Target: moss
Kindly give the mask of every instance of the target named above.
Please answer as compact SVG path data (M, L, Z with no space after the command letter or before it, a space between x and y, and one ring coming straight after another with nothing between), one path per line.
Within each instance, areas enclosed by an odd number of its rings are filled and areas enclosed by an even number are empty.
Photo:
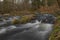
M49 38L49 40L60 40L60 16L58 14L57 17L56 24L54 25L54 29L51 34Z
M59 39L60 40L59 37L60 39L60 26L56 26L51 34L50 38L48 39L51 40L58 40Z
M20 22L20 21L16 19L12 19L14 20L10 23L15 24L19 24Z
M32 20L33 18L34 20L34 15L24 15L26 16L22 16L21 20L20 18L20 23L26 23Z
M30 19L28 16L27 16L23 16L21 20L20 19L20 23L26 23L31 20Z

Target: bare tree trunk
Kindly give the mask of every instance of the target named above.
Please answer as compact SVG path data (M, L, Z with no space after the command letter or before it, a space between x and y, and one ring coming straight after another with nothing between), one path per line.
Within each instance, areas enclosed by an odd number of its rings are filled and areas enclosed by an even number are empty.
M60 0L57 0L57 2L60 9Z
M48 0L45 0L45 6L48 7Z
M29 0L24 0L24 7L26 11L27 9L28 6L27 5Z

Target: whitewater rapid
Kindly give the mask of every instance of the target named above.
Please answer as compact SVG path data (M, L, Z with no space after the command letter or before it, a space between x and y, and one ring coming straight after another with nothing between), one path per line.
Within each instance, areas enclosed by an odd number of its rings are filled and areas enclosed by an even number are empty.
M53 24L45 23L41 23L41 20L40 23L37 19L35 22L36 23L28 23L17 26L18 25L11 25L6 28L0 29L0 34L3 33L5 33L10 30L18 28L22 29L23 28L31 28L27 30L24 30L22 34L26 33L30 35L32 36L33 32L36 36L37 38L38 36L39 40L48 40L48 38L53 29ZM31 33L32 31L32 35ZM31 34L29 34L29 33L30 33Z

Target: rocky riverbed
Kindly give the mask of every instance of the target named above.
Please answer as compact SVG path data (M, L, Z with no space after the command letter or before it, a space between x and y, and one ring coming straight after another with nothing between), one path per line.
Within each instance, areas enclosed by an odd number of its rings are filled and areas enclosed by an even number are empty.
M2 21L3 24L4 22L6 23L1 25L0 26L2 26L0 30L0 35L1 33L0 37L0 40L48 40L49 36L53 29L53 25L55 25L53 23L55 20L54 21L55 17L47 14L42 15L44 16L37 16L37 18L33 21L35 22L30 22L23 24L16 24L14 25L9 23L13 20L6 21L6 19L3 23ZM18 19L20 18L14 17L16 20L16 18ZM9 24L10 25L7 25L5 24ZM6 28L5 25L7 26ZM38 17L39 17L39 18L38 19Z

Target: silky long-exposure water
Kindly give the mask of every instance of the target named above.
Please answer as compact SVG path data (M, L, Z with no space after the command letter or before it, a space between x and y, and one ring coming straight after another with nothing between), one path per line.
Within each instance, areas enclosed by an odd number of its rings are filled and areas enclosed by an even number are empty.
M7 33L7 30L11 29L9 30L13 29L17 30L15 29L19 30L18 29L20 30L25 28L25 31L24 29L22 32L17 32L19 33L15 32L14 33L12 36L11 33L13 32L8 33L11 35L8 36L7 35L8 34L4 34L5 36L2 37L5 38L3 37L7 36L4 40L48 40L49 35L51 32L53 28L53 24L50 24L42 23L37 20L36 21L35 23L31 23L23 24L18 27L15 25L14 27L13 25L8 27L9 28L5 28L0 31L0 33L5 33L3 32ZM26 30L28 27L30 29Z
M2 26L0 29L0 40L48 40L51 32L53 31L53 27L55 19L55 17L48 14L43 14L45 15L38 15L36 18L36 20L34 20L28 23L24 24L20 24L12 25L11 23L12 19L11 17L9 20L5 20L4 22L0 23L1 25L0 26ZM13 17L16 18L18 17ZM19 20L19 17L18 18ZM6 26L8 27L5 27ZM10 20L10 19L11 19L11 20Z

